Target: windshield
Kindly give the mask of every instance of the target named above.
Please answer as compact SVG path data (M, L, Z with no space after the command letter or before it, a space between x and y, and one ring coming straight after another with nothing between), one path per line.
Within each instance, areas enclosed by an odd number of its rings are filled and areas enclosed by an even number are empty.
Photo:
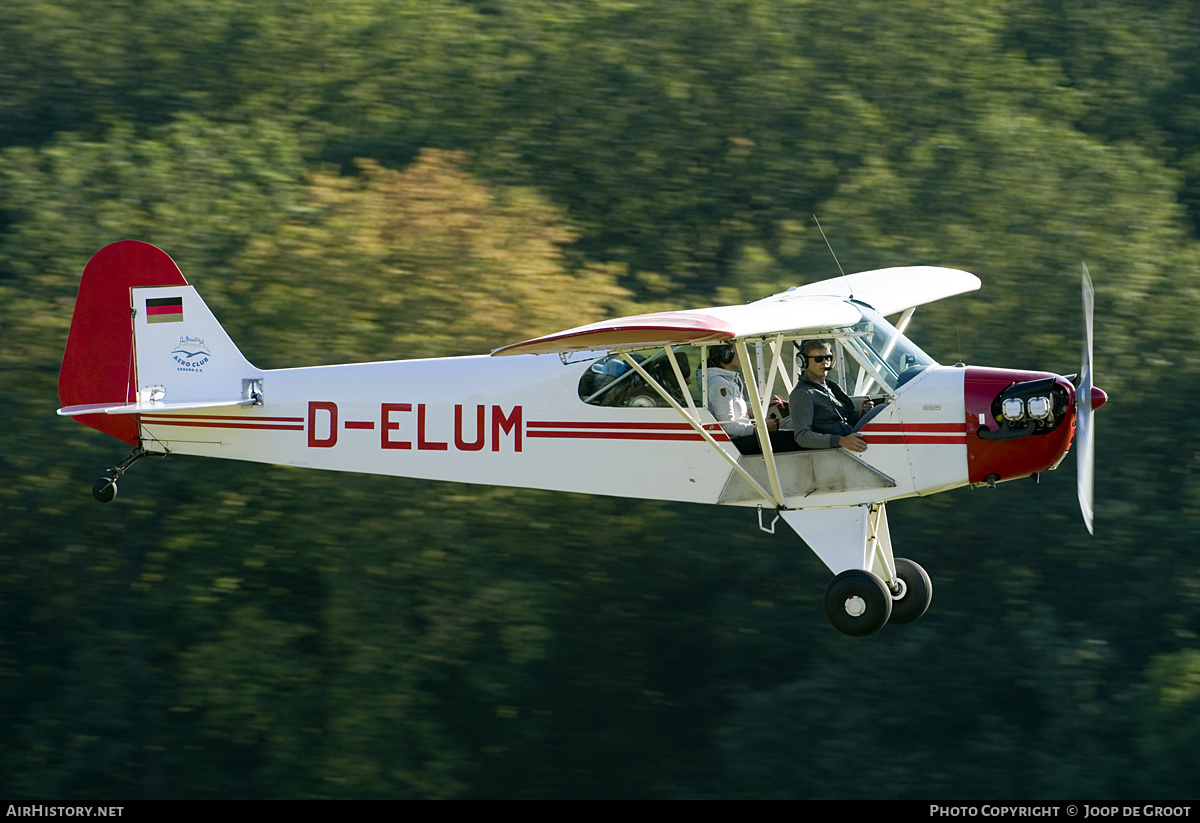
M870 308L859 305L864 319L851 329L851 335L838 340L851 356L862 366L857 378L854 395L867 395L881 378L887 389L894 392L930 365L936 365L935 361L901 333L889 322Z

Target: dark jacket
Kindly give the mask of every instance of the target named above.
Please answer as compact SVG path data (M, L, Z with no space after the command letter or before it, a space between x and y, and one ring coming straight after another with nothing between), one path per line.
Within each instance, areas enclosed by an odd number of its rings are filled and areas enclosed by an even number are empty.
M790 396L790 412L796 443L803 448L811 449L838 448L840 437L851 433L860 416L852 399L833 381L827 380L823 386L801 376Z

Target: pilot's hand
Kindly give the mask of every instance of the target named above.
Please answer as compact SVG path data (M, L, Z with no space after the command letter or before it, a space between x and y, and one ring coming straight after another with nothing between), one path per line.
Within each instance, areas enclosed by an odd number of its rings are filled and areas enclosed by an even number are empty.
M765 422L767 430L770 432L774 432L778 430L779 426L779 419L774 417L768 417Z
M870 397L865 397L862 402L860 406L860 413L863 414L872 409L875 405L873 401Z
M854 433L840 437L839 446L853 452L865 452L867 449L867 444L864 438L859 433Z

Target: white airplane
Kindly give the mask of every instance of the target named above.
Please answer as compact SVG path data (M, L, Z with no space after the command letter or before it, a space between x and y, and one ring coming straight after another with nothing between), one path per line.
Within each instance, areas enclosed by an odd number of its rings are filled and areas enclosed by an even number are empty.
M60 375L60 413L130 444L133 452L92 487L97 501L112 501L118 478L144 455L180 454L429 479L757 508L759 527L772 532L781 517L835 574L825 593L826 614L838 630L857 637L922 617L932 599L931 579L917 563L893 556L885 506L891 500L1037 475L1059 466L1079 429L1079 498L1091 531L1092 411L1108 398L1091 381L1091 285L1084 268L1085 345L1079 382L1046 373L938 364L902 334L916 306L980 288L977 276L948 268L910 267L863 272L795 288L746 305L644 314L596 323L500 348L489 355L266 370L250 365L168 255L147 243L122 240L97 252L83 273ZM731 345L740 362L749 407L764 421L773 394L795 386L794 344L813 337L829 341L836 354L836 381L856 397L873 396L877 404L856 426L869 448L774 452L765 426L755 425L762 454L741 454L709 409L707 393L710 347ZM883 318L902 313L896 326Z

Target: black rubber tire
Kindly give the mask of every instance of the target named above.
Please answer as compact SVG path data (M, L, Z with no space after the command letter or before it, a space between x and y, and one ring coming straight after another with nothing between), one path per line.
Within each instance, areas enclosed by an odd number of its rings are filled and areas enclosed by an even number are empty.
M851 569L838 574L828 585L825 594L825 608L826 616L835 629L849 636L862 637L872 634L887 624L892 612L892 598L887 586L880 578L865 570ZM860 614L853 614L848 608L858 607L863 609ZM857 597L861 602L851 603Z
M895 558L896 576L905 583L905 594L899 599L893 599L890 623L899 625L912 623L924 615L932 600L932 585L930 577L920 565L906 558Z
M102 503L107 503L112 501L117 494L117 485L115 479L104 477L95 481L92 488L92 493L95 500Z

